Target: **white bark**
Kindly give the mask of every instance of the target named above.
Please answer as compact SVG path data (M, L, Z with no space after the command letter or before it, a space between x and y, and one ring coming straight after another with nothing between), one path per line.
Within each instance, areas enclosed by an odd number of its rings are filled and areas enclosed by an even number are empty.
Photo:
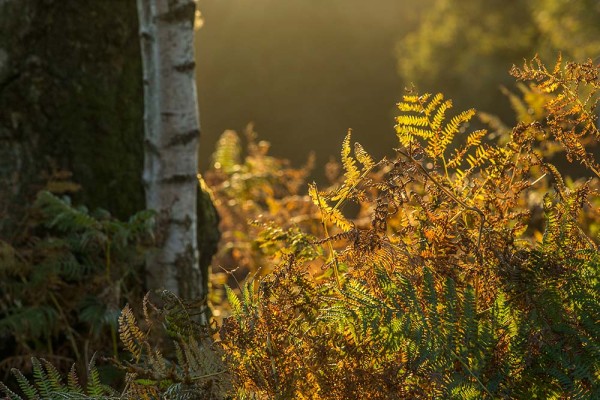
M137 0L138 6L144 75L145 125L145 161L143 179L146 192L146 207L158 211L158 228L159 250L147 256L147 283L149 289L164 288L183 297L201 296L202 280L198 264L197 231L197 193L198 189L197 172L198 166L197 149L200 129L194 71L195 67L193 45L193 23L196 4L194 0Z

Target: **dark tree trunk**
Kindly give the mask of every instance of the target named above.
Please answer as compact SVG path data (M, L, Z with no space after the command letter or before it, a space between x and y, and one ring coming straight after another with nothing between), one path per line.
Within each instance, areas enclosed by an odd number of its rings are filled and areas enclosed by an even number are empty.
M3 217L0 228L4 235L10 235L21 205L27 203L53 170L70 170L73 174L73 179L84 187L77 199L92 207L103 207L121 218L145 207L140 177L143 161L142 148L142 80L135 0L106 1L88 0L0 0L0 180Z
M0 239L10 240L18 230L26 204L30 204L36 192L43 188L53 171L69 171L73 173L72 179L84 188L75 195L75 201L91 208L102 207L121 219L145 207L144 192L141 179L143 167L143 101L142 70L136 0L0 0ZM217 229L213 224L200 227L202 237L215 237L204 233ZM200 265L204 276L209 265ZM200 259L211 259L205 253ZM203 244L200 248L212 247Z

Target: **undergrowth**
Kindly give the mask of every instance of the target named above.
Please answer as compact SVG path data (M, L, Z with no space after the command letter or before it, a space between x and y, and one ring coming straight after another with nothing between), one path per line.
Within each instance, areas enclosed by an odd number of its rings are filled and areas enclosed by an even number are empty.
M233 316L224 322L221 338L240 398L382 398L595 398L600 396L599 288L598 213L600 203L598 179L564 179L543 150L560 146L569 161L578 160L596 176L598 163L593 154L600 139L595 118L598 89L598 68L590 64L558 63L550 72L536 59L512 71L518 79L531 82L529 101L543 102L544 111L540 119L521 123L505 132L483 130L467 131L475 110L451 114L453 104L441 95L408 93L400 103L396 129L399 144L393 158L375 161L360 144L353 144L349 133L342 145L343 180L325 191L312 184L308 194L321 212L324 237L311 243L324 252L288 251L272 273L244 288L240 300L229 295ZM360 204L359 219L347 218L344 207L349 201ZM320 260L325 273L311 271L315 259ZM301 241L287 237L286 249Z
M124 390L107 392L95 380L91 365L87 395L68 379L66 386L48 362L33 360L34 385L14 371L26 398L53 397L55 392L69 398L396 399L448 398L453 399L587 399L600 398L600 214L597 107L600 69L591 62L579 64L560 61L549 70L536 59L510 72L523 83L524 99L510 96L518 111L532 110L511 130L488 115L479 116L491 129L469 130L475 111L452 112L452 102L442 95L407 93L399 104L396 125L398 144L392 157L376 160L348 134L341 145L341 177L328 189L309 184L308 196L301 195L296 184L306 177L306 170L289 170L266 154L267 145L250 138L249 154L242 160L239 138L230 131L223 136L215 155L214 181L217 205L236 232L219 259L244 259L251 276L239 290L224 286L230 314L218 330L193 323L194 306L165 293L164 309L144 301L144 324L138 323L129 307L124 308L119 321L121 340L130 357L112 362L127 372ZM590 178L564 177L551 161L562 155L586 168ZM245 219L262 221L263 232L255 238ZM153 334L160 325L166 328L168 340ZM350 203L358 204L358 215L349 216ZM4 387L8 398L21 398Z
M0 352L0 372L5 380L11 367L31 371L31 355L48 360L64 369L74 362L83 367L90 362L94 350L104 346L108 354L116 355L118 350L117 319L124 303L143 298L142 286L143 253L151 248L153 213L148 211L140 212L124 222L118 221L102 210L90 211L83 207L72 207L67 196L62 198L43 190L38 195L24 224L24 231L11 243L0 241Z

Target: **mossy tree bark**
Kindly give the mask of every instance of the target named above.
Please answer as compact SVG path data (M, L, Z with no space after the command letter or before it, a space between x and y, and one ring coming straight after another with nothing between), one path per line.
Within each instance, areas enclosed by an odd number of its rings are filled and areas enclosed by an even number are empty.
M91 0L0 0L0 239L9 240L16 235L26 207L55 170L72 171L74 180L84 188L75 195L75 201L91 208L102 207L122 219L145 207L144 189L141 178L144 167L144 93L138 23L138 11L135 0L102 1ZM199 246L206 252L199 257L209 262L215 245L216 219L210 204L197 210L206 224L200 227L200 246L192 245L197 263ZM189 275L207 276L208 267L206 263L192 271L180 269L173 275L188 286L200 288L194 294L206 293L206 281ZM149 280L149 290L172 284L159 279ZM190 240L196 239L194 218L190 217ZM176 293L186 295L194 291L177 287ZM190 135L198 136L198 128L184 129ZM149 202L148 207L164 211L165 207ZM174 165L182 159L176 156L168 161ZM162 113L159 118L170 118ZM195 203L189 210L196 210Z
M144 208L143 188L139 177L143 162L142 89L140 52L137 37L137 12L134 0L107 1L85 0L0 0L0 175L2 214L0 230L5 238L14 233L21 206L28 204L54 170L70 170L74 180L85 188L76 195L76 200L92 208L101 207L122 218Z

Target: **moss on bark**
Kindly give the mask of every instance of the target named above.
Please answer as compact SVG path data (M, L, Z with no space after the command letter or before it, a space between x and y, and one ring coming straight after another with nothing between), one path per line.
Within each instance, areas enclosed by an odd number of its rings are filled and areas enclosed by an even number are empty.
M73 180L84 187L75 199L93 207L102 207L119 217L125 217L144 207L144 199L140 176L143 164L142 89L136 6L133 0L104 1L90 0L3 0L0 4L0 88L0 183L12 190L4 191L0 200L5 221L0 228L4 233L14 227L14 219L19 216L18 204L24 204L38 190L52 169L64 169L73 172Z

